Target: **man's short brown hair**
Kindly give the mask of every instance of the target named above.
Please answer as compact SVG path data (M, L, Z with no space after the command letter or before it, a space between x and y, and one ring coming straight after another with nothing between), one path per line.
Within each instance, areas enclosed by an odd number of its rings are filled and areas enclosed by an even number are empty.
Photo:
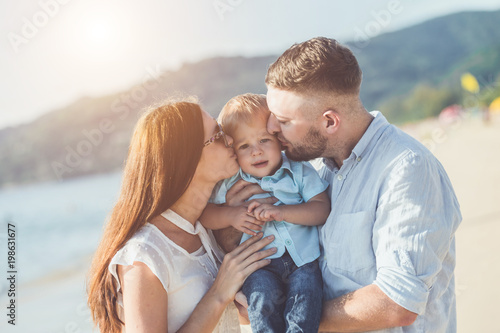
M337 42L336 40L323 37L317 37L299 44L295 44L288 49L272 64L268 70L265 81L267 85L279 89L301 93L321 92L343 94L359 94L362 77L362 72L356 59L351 50Z

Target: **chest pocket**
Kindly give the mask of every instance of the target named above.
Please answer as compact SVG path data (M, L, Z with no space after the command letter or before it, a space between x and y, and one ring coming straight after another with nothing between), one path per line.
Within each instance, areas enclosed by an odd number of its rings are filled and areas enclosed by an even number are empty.
M372 245L372 237L373 221L372 214L363 211L349 214L343 214L336 217L335 221L331 221L332 226L328 233L325 248L326 259L328 267L333 271L338 271L354 273L375 266L375 258Z

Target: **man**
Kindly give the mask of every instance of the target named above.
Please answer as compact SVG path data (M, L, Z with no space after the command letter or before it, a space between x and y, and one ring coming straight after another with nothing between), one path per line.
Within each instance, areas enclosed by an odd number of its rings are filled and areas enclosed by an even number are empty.
M331 213L326 223L320 230L320 242L322 249L320 260L324 283L324 307L321 326L321 331L356 332L379 330L383 332L456 332L456 315L454 286L455 242L454 234L461 220L459 205L445 170L433 155L421 144L389 123L380 112L367 112L359 98L362 73L352 52L334 40L320 37L292 46L269 68L266 78L268 106L272 113L268 123L268 131L278 136L289 158L296 160L310 160L322 156L320 175L330 183ZM241 203L258 189L240 183L228 197L228 203Z

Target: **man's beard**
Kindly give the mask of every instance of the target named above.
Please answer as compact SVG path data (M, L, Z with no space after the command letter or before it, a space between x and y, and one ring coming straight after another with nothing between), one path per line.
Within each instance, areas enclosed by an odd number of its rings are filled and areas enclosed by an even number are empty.
M294 161L308 161L316 158L321 156L326 149L327 145L327 139L320 134L320 132L313 128L310 128L307 133L303 141L300 145L288 146L285 152L286 156L290 159Z

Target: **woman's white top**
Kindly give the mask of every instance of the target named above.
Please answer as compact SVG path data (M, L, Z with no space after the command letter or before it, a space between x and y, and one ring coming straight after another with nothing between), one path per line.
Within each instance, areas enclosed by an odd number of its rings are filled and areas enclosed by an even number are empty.
M131 265L135 262L141 262L147 265L152 272L158 277L168 295L168 332L176 332L187 320L199 302L213 283L217 274L223 255L216 242L210 230L206 230L198 220L194 225L171 210L168 210L161 215L190 234L197 234L200 238L202 245L199 250L189 253L184 249L176 244L152 224L148 223L139 230L134 235L113 257L108 269L117 281L118 304L123 307L123 299L117 272L117 265ZM220 333L241 332L235 306L231 302L224 312L214 332Z

